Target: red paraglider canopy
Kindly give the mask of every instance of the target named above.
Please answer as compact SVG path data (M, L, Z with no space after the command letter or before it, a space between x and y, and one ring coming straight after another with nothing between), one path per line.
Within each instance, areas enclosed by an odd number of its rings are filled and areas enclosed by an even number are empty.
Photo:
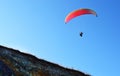
M96 16L97 16L96 12L90 9L84 8L83 9L79 9L71 12L67 15L65 19L65 23L67 23L72 19L78 16L84 15L87 14L92 14Z

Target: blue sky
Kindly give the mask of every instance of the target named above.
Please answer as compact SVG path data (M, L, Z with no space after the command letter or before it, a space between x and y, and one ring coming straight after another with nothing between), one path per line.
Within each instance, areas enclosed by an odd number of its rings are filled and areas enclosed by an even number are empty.
M120 70L120 34L119 35L120 29L119 31L120 25L119 21L120 15L120 4L119 6L120 1L118 0L111 1L107 0L96 0L98 1L89 0L50 0L0 0L0 45L2 45L21 50L21 51L29 53L34 55L38 57L61 65L67 67L79 70L90 74L94 76L120 76L119 70ZM85 15L74 19L67 24L63 23L65 18L68 13L79 8L88 8L92 9L97 12L98 16L98 17L92 16L94 15ZM81 31L85 33L84 34L82 38L78 35Z

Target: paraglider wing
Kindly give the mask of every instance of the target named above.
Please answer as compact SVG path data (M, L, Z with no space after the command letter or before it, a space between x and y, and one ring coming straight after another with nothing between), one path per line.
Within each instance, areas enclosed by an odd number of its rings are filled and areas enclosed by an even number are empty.
M72 19L78 16L79 16L87 14L92 14L96 16L97 16L96 12L90 9L82 8L84 9L79 9L69 13L66 17L65 19L65 23L67 23Z

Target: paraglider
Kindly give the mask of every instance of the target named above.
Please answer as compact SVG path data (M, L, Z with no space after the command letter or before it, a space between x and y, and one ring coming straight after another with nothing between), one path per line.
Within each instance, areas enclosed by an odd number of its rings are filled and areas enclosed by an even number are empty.
M83 36L83 32L80 32L80 36L82 37Z
M96 16L97 18L97 13L91 9L85 8L81 8L83 9L79 9L71 12L66 16L65 21L65 25L67 23L74 18L75 18L82 15L91 14ZM83 32L80 32L80 36L82 37L83 36Z
M81 8L83 9L79 9L71 12L67 15L65 19L65 23L67 23L72 19L78 16L84 15L87 14L92 14L96 16L97 18L97 16L96 12L90 9L86 8Z

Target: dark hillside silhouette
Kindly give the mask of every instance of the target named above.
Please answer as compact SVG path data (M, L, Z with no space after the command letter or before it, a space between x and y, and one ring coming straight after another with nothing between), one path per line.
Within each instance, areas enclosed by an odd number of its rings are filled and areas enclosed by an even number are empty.
M66 68L63 67L57 64L53 63L47 61L42 59L38 59L38 58L32 55L25 53L23 53L18 50L17 50L3 46L0 45L0 76L91 76L89 75L77 70Z

